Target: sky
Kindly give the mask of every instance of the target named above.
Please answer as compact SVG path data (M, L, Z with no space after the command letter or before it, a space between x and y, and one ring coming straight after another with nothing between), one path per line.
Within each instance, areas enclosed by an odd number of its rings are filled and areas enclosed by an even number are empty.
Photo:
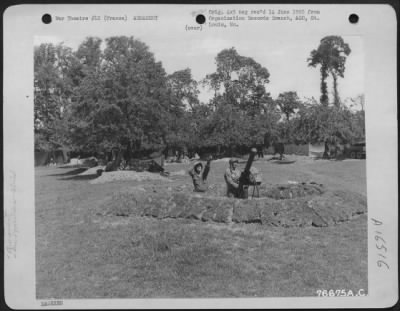
M215 57L223 49L235 47L240 55L251 57L267 69L270 74L270 80L266 88L273 98L286 91L296 91L301 99L314 97L318 100L320 96L320 73L319 68L308 67L307 62L311 50L316 49L324 35L341 35L351 49L351 54L347 57L346 64L345 77L338 80L338 88L341 99L354 98L364 92L364 52L362 38L358 36L349 36L338 34L316 32L312 34L296 29L283 29L279 31L269 28L264 31L249 31L245 26L242 31L216 30L210 28L201 32L186 32L177 27L151 29L153 27L121 28L108 28L98 27L79 32L75 31L67 31L49 32L37 35L34 39L34 46L43 43L57 43L61 42L75 50L87 36L95 36L103 39L115 35L128 35L145 42L154 54L157 61L161 61L168 74L190 67L195 80L201 80L208 74L216 71ZM201 88L200 100L207 101L211 96L211 92ZM332 80L328 78L328 85L330 92L332 88Z

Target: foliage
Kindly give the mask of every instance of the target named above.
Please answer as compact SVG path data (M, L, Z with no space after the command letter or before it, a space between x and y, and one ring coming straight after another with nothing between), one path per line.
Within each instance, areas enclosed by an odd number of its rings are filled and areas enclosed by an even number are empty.
M350 104L350 107L359 107L363 112L365 109L365 95L363 94L359 94L354 98L350 98L350 100L352 104Z
M352 124L353 140L354 141L356 141L365 140L366 136L365 135L365 113L362 109L361 111L357 111L351 115Z
M201 82L213 92L213 96L208 103L199 102L199 83L192 76L190 67L167 75L161 63L156 60L146 44L132 37L108 37L104 42L100 38L87 37L75 51L63 45L42 44L36 47L34 56L35 72L35 97L34 101L35 123L35 149L48 150L64 147L87 153L102 153L113 148L122 148L128 158L137 152L160 150L166 148L187 148L198 151L205 148L215 148L231 154L236 150L246 151L253 145L269 145L272 140L277 139L287 143L323 142L329 139L335 139L345 142L365 138L365 121L364 110L353 112L341 105L328 106L322 99L323 106L313 102L303 103L294 91L282 92L274 101L267 91L270 75L267 69L250 57L241 55L233 48L222 50L215 58L216 70L205 77ZM320 65L325 73L343 77L345 60L350 50L340 37L331 36L323 38L318 49L311 52L310 67ZM353 101L364 107L364 99L362 95Z
M71 65L72 61L72 53L71 49L66 47L61 44L57 45L49 44L42 44L34 49L34 120L35 142L35 149L45 150L47 151L58 148L64 145L65 141L64 124L64 117L70 101L71 91L71 81L68 73L68 69Z
M354 118L354 114L346 107L328 106L311 103L307 103L299 112L296 130L300 139L306 142L315 143L332 142L345 143L349 143L362 137L362 129L360 132L360 122L355 122L358 118Z
M295 110L299 108L301 104L301 102L297 95L297 93L293 91L289 91L291 92L286 92L279 94L278 98L275 101L280 110L286 117L287 121L289 121L291 115L295 113Z
M192 110L193 110L195 106L199 105L198 95L199 93L198 87L198 83L192 77L190 68L186 68L186 69L175 72L167 77L168 81L167 82L168 86L172 91L175 97L176 95L177 100L183 103L187 106Z
M307 61L309 66L314 67L320 64L321 80L321 96L320 100L323 105L328 105L328 95L326 79L330 73L334 81L333 82L334 103L337 107L340 104L340 100L337 88L337 81L338 77L344 77L346 56L350 54L351 50L348 44L339 36L328 36L321 39L319 47L315 50L312 50L310 56Z
M167 86L166 74L160 62L156 62L153 55L144 43L131 37L112 37L107 39L104 51L99 50L100 43L91 38L84 42L78 50L77 56L83 65L82 70L85 74L80 84L76 89L77 99L73 106L74 123L72 125L74 140L80 148L106 150L112 147L121 147L127 150L128 157L134 149L160 149L167 143L167 136L169 124L182 113L183 107L172 95Z
M249 114L254 115L259 114L263 107L269 100L269 95L266 91L265 85L269 82L269 71L251 58L239 55L235 48L222 50L215 58L217 68L215 72L206 76L204 82L210 89L214 90L215 95L213 103L217 106L219 102L228 103L244 111Z
M255 144L262 144L265 133L270 130L279 118L275 105L266 89L266 84L269 83L269 71L251 58L239 55L235 48L222 50L216 57L216 71L206 76L203 82L207 86L214 91L214 96L210 103L213 113L210 118L206 120L201 135L201 140L205 146L224 146L231 150L236 146L249 147Z

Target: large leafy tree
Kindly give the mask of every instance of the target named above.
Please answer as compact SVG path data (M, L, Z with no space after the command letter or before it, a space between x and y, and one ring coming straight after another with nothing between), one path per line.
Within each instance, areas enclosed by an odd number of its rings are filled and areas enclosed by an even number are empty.
M315 103L306 103L300 110L297 124L298 126L296 130L298 137L302 139L304 142L315 143L333 142L348 143L353 141L358 138L359 134L355 130L354 114L349 109L344 106L336 107L338 106L329 106L319 105Z
M296 109L300 108L301 104L301 102L297 94L297 92L291 91L288 92L280 93L278 97L275 101L280 110L285 116L287 121L289 121L291 115L295 114Z
M74 140L81 148L101 150L106 150L112 147L120 147L126 150L128 158L132 155L132 150L145 149L158 149L167 144L168 133L177 124L173 120L181 116L183 112L183 105L172 94L168 88L166 74L161 63L157 62L147 46L142 42L131 37L110 37L105 40L106 46L104 51L100 51L100 42L93 39L88 40L78 49L77 56L84 65L82 69L84 76L76 90L76 99L73 109L73 133Z
M207 86L214 91L214 96L210 102L213 112L206 122L201 133L202 140L206 146L222 146L228 148L229 152L237 147L244 146L251 146L263 140L264 133L271 128L271 123L276 122L277 118L276 109L273 108L274 104L266 90L266 84L269 83L269 73L267 69L259 64L252 58L240 55L235 48L229 48L221 51L216 57L216 71L206 76L203 82Z
M288 143L299 143L296 132L297 122L296 118L291 117L302 107L302 103L298 96L296 92L291 91L280 93L275 102L276 105L280 113L285 117L279 121L274 129L270 134L271 137L270 142L272 139Z
M258 63L252 58L239 55L235 48L232 48L223 50L217 55L215 60L217 68L215 72L206 76L204 82L209 88L213 90L216 98L219 94L225 103L230 104L249 114L255 115L260 113L264 104L268 102L269 95L266 91L266 85L269 81L270 74L267 69ZM214 100L215 105L219 102Z
M104 58L101 46L102 40L98 38L87 37L80 45L75 53L76 61L73 65L70 72L74 83L74 94L69 116L69 133L71 144L74 149L88 152L95 152L114 147L110 142L113 132L107 131L107 127L103 127L98 120L102 113L100 103L104 95L105 79L105 74L102 65ZM104 117L105 121L108 118Z
M35 149L48 151L63 147L66 143L66 117L69 105L72 95L72 82L69 72L71 65L74 61L72 50L62 44L57 45L49 44L42 44L34 48L34 120L35 142Z
M308 65L312 67L320 66L321 78L321 96L320 100L323 105L328 105L328 89L326 81L327 77L331 74L333 81L333 85L334 103L337 107L340 103L340 100L337 87L339 77L344 77L346 57L352 52L348 44L344 42L343 38L339 36L327 36L320 40L320 44L317 49L311 51L310 57L308 59Z
M174 101L177 101L183 109L182 113L172 116L173 121L169 125L169 130L166 139L168 149L169 148L178 149L182 150L186 147L193 150L201 144L198 138L199 130L201 123L200 117L202 114L202 105L198 98L199 93L197 81L193 79L190 68L186 68L175 72L167 76L167 85L172 94Z
M179 101L183 103L186 108L190 108L192 110L199 104L198 93L199 95L198 85L197 81L193 79L190 68L185 68L187 69L177 71L167 77L167 83L173 94L177 99Z

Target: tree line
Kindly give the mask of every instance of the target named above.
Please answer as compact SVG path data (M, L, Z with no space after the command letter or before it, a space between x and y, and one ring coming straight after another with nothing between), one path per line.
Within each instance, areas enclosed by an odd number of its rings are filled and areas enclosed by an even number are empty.
M318 143L332 141L347 143L363 138L365 134L364 110L353 112L342 103L337 88L339 78L344 77L346 56L350 55L351 49L339 36L330 36L322 39L317 49L311 51L305 63L312 67L320 67L321 79L321 96L319 101L312 99L301 100L293 89L283 92L274 100L268 91L270 76L268 69L248 56L240 55L235 48L224 49L215 56L216 69L199 81L194 80L189 67L167 75L161 62L157 61L147 45L134 37L119 36L106 38L104 42L100 38L88 37L74 50L62 44L42 43L34 49L34 115L35 149L47 151L63 148L87 153L100 154L115 148L121 148L129 158L137 154L159 150L184 148L197 151L212 149L229 154L245 150L254 145L268 145L273 139L288 143ZM213 96L207 103L199 101L199 86L207 88ZM333 101L329 102L327 78L330 74L333 80Z

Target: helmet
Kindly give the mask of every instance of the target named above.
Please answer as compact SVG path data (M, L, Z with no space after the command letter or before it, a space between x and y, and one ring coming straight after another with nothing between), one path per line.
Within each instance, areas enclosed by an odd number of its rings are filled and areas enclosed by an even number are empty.
M232 165L234 163L238 163L238 160L233 158L232 157L229 161L229 164Z
M197 166L201 166L201 168L203 168L203 164L200 162L196 162L193 167L195 170Z

